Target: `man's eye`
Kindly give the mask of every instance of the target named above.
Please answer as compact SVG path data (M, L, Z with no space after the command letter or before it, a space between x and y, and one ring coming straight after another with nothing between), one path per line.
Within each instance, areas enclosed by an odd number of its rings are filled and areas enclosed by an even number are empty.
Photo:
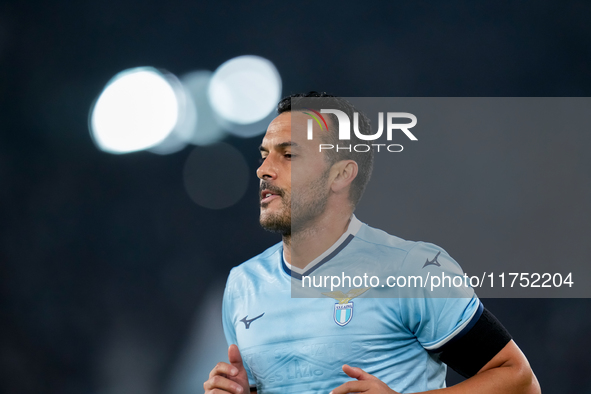
M288 153L287 152L284 156L287 158L292 158L292 154Z
M261 157L259 160L259 164L262 164L266 158L267 157Z

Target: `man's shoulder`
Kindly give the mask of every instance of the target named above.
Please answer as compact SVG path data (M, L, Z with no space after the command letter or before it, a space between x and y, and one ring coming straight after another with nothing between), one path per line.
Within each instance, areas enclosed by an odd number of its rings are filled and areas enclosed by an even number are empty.
M364 223L360 228L355 237L368 244L388 248L397 249L408 253L413 250L419 248L419 249L425 245L433 245L422 241L407 240L389 233L380 229L372 227Z
M435 244L429 242L408 240L402 238L388 233L388 232L363 224L356 235L357 239L368 244L370 246L377 247L402 253L407 256L407 259L420 259L432 257L438 253L449 256L447 252L441 247Z
M265 275L277 265L275 263L280 261L282 250L282 242L279 242L257 255L235 267L231 270L229 280L236 279L247 276L258 276Z

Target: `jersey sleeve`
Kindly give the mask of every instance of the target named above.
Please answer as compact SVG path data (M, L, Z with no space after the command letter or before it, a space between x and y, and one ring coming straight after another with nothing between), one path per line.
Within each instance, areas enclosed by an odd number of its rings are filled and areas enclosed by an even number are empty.
M227 282L224 292L222 307L222 322L224 333L228 346L235 343L240 350L240 347L237 340L236 331L234 323L236 321L235 302L240 299L236 295L236 284L232 279L232 272L231 272ZM243 361L248 377L249 385L252 387L256 387L256 382L253 377L250 369L245 361Z
M485 308L477 322L467 333L456 340L456 337L442 347L439 359L464 377L468 378L475 375L509 343L512 339L510 334L494 315Z
M464 335L475 325L483 311L482 305L473 290L463 278L463 271L457 262L443 249L433 244L418 242L408 253L402 266L405 275L422 277L426 286L416 288L412 298L399 298L402 322L415 336L421 345L429 352L438 352L450 341L459 339Z

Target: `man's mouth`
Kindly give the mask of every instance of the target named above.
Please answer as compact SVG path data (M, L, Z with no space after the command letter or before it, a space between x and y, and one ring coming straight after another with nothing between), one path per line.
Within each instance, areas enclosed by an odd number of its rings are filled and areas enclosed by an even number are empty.
M261 200L261 204L267 203L277 198L280 198L280 195L277 193L267 189L266 189L262 191L260 196Z

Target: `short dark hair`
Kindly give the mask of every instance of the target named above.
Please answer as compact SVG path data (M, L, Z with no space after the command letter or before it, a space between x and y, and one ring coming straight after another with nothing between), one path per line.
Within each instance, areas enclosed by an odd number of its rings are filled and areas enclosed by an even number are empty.
M352 160L356 162L358 166L358 173L351 185L349 198L353 206L357 205L361 198L372 173L374 156L372 149L367 152L356 152L353 148L351 151L342 149L338 150L335 148L339 146L338 131L338 120L335 114L326 114L331 120L332 127L328 127L331 132L323 135L323 142L334 145L335 149L326 150L326 158L330 166L339 161L346 160ZM358 112L358 118L359 130L361 134L372 134L371 129L370 120L366 115L359 111L350 103L345 99L323 92L312 91L307 93L300 93L292 94L284 98L278 103L277 109L278 115L287 112L291 112L293 104L297 103L298 99L313 98L327 98L331 109L337 109L345 112L352 122L354 118L354 112ZM350 141L352 145L363 144L365 142L352 133Z

